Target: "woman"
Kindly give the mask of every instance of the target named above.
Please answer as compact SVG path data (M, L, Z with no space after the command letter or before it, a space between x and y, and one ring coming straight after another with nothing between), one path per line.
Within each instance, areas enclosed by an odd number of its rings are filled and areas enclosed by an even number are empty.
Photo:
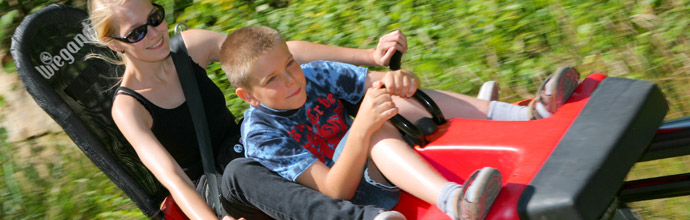
M113 102L112 117L143 163L168 190L187 216L193 219L216 219L215 215L195 190L195 183L203 173L194 130L174 64L170 55L170 44L163 8L146 0L90 0L89 5L90 20L95 32L94 36L98 42L116 52L121 59L118 63L125 66L124 75ZM348 202L334 199L281 178L249 159L237 159L225 168L223 183L224 205L231 215L238 217L266 217L263 212L274 218L306 219L310 218L369 219L386 216L401 217L400 213L382 212L379 208L368 206L355 206ZM225 101L221 92L206 76L203 67L218 60L220 46L225 38L225 34L193 29L181 33L194 66L207 116L214 150L220 168L230 159L223 157L230 152L239 135L239 131L232 115L225 106ZM322 45L300 41L288 41L288 46L298 62L303 63L319 59L340 61L358 65L386 65L395 50L406 51L406 38L401 32L395 31L381 38L376 49L354 49Z

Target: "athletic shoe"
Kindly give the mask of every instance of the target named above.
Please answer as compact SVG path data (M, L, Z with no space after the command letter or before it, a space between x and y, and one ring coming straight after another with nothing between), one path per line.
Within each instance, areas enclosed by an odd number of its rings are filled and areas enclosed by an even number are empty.
M498 84L494 81L488 81L483 83L483 84L480 88L479 92L477 96L477 99L492 101L498 100L499 92L499 88Z
M401 212L393 211L382 211L373 219L376 220L406 220L405 216L400 213Z
M454 213L454 219L467 220L482 220L486 218L493 203L502 188L502 177L500 171L494 168L489 167L485 167L475 171L464 183L459 193L458 199Z
M564 104L578 85L580 76L578 72L573 67L562 67L557 70L542 83L537 93L536 98L529 103L529 114L531 119L537 119L549 117L554 113Z

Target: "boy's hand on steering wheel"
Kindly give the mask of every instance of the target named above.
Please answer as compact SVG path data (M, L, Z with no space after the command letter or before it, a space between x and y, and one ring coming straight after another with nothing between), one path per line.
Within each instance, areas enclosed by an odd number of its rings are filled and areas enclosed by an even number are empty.
M393 102L389 93L383 88L381 88L383 84L381 81L376 81L371 88L368 89L365 94L357 114L351 128L358 127L357 129L361 129L370 134L377 130L387 121L398 113L398 109Z
M407 43L406 36L400 30L396 30L381 37L377 46L372 55L374 60L377 65L384 66L388 66L391 58L396 51L400 51L401 53L405 53L407 49Z
M419 79L415 74L408 70L402 69L403 70L398 70L386 72L381 80L384 84L388 92L392 95L396 95L402 97L411 97L416 91L420 86Z

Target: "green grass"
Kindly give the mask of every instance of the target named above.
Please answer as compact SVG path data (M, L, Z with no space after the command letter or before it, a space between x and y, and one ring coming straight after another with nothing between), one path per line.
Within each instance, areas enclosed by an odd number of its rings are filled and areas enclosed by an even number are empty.
M630 206L635 208L639 213L647 219L661 220L664 219L690 219L690 196L684 196L665 199L661 199L637 202L629 204ZM637 163L629 175L627 179L639 179L683 173L688 173L690 170L690 156L685 156L681 157Z
M567 1L428 1L421 3L414 1L326 1L305 0L288 3L287 7L275 8L271 6L273 1L260 1L250 4L243 1L200 1L177 16L177 22L185 22L191 27L229 33L243 26L258 24L276 27L288 40L303 40L350 47L369 48L376 46L378 37L395 29L401 29L408 36L409 52L403 56L403 68L411 69L421 77L425 87L452 91L467 94L475 94L482 83L488 80L498 81L502 88L502 100L513 101L531 97L543 79L559 66L565 65L576 66L585 76L591 72L602 72L610 75L657 82L667 95L671 108L669 119L688 115L688 89L683 86L689 82L687 64L690 44L684 31L690 23L686 10L690 8L687 3L679 1L670 2L648 1L639 2L619 1L596 2L571 0ZM235 114L245 109L234 104L235 98L219 67L211 66L208 72L218 78L217 83L225 89Z
M228 33L244 26L259 24L277 28L288 40L304 40L333 45L371 49L382 34L399 29L408 35L409 52L403 56L403 68L411 69L422 78L424 87L475 95L483 81L496 80L501 86L501 100L510 102L533 96L542 80L560 65L573 65L584 75L593 72L605 73L611 76L645 80L656 82L665 94L670 108L667 119L690 116L690 92L686 85L690 83L690 40L687 30L690 23L690 0L664 1L659 0L639 1L612 0L608 1L574 0L554 1L540 0L492 1L481 0L379 1L370 0L356 1L322 0L283 1L279 0L239 1L222 1L200 0L187 7L181 1L165 0L158 2L169 8L175 8L169 23L184 22L193 27ZM40 145L34 154L55 147L53 158L42 162L27 162L16 156L22 148L36 148L31 139L26 143L1 144L0 151L3 166L0 184L1 219L41 218L58 219L142 218L135 206L67 140L55 145ZM647 219L690 219L690 196L642 202L630 204ZM636 164L628 179L634 179L690 171L688 157ZM208 67L209 76L224 90L230 110L239 117L246 106L233 93L218 65L214 64Z
M2 168L0 172L0 219L144 219L143 215L129 199L99 170L85 156L64 133L43 136L22 142L9 144L4 142L5 138L0 139L0 160ZM0 135L5 136L6 132L2 129Z

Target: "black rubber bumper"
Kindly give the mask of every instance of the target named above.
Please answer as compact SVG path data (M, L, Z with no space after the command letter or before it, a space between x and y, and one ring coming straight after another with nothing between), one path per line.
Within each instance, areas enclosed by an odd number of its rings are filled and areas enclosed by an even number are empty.
M603 80L591 96L588 102L537 174L524 191L518 203L518 212L521 219L599 219L616 197L629 170L644 153L668 110L667 104L663 95L654 83L643 81L610 77Z

